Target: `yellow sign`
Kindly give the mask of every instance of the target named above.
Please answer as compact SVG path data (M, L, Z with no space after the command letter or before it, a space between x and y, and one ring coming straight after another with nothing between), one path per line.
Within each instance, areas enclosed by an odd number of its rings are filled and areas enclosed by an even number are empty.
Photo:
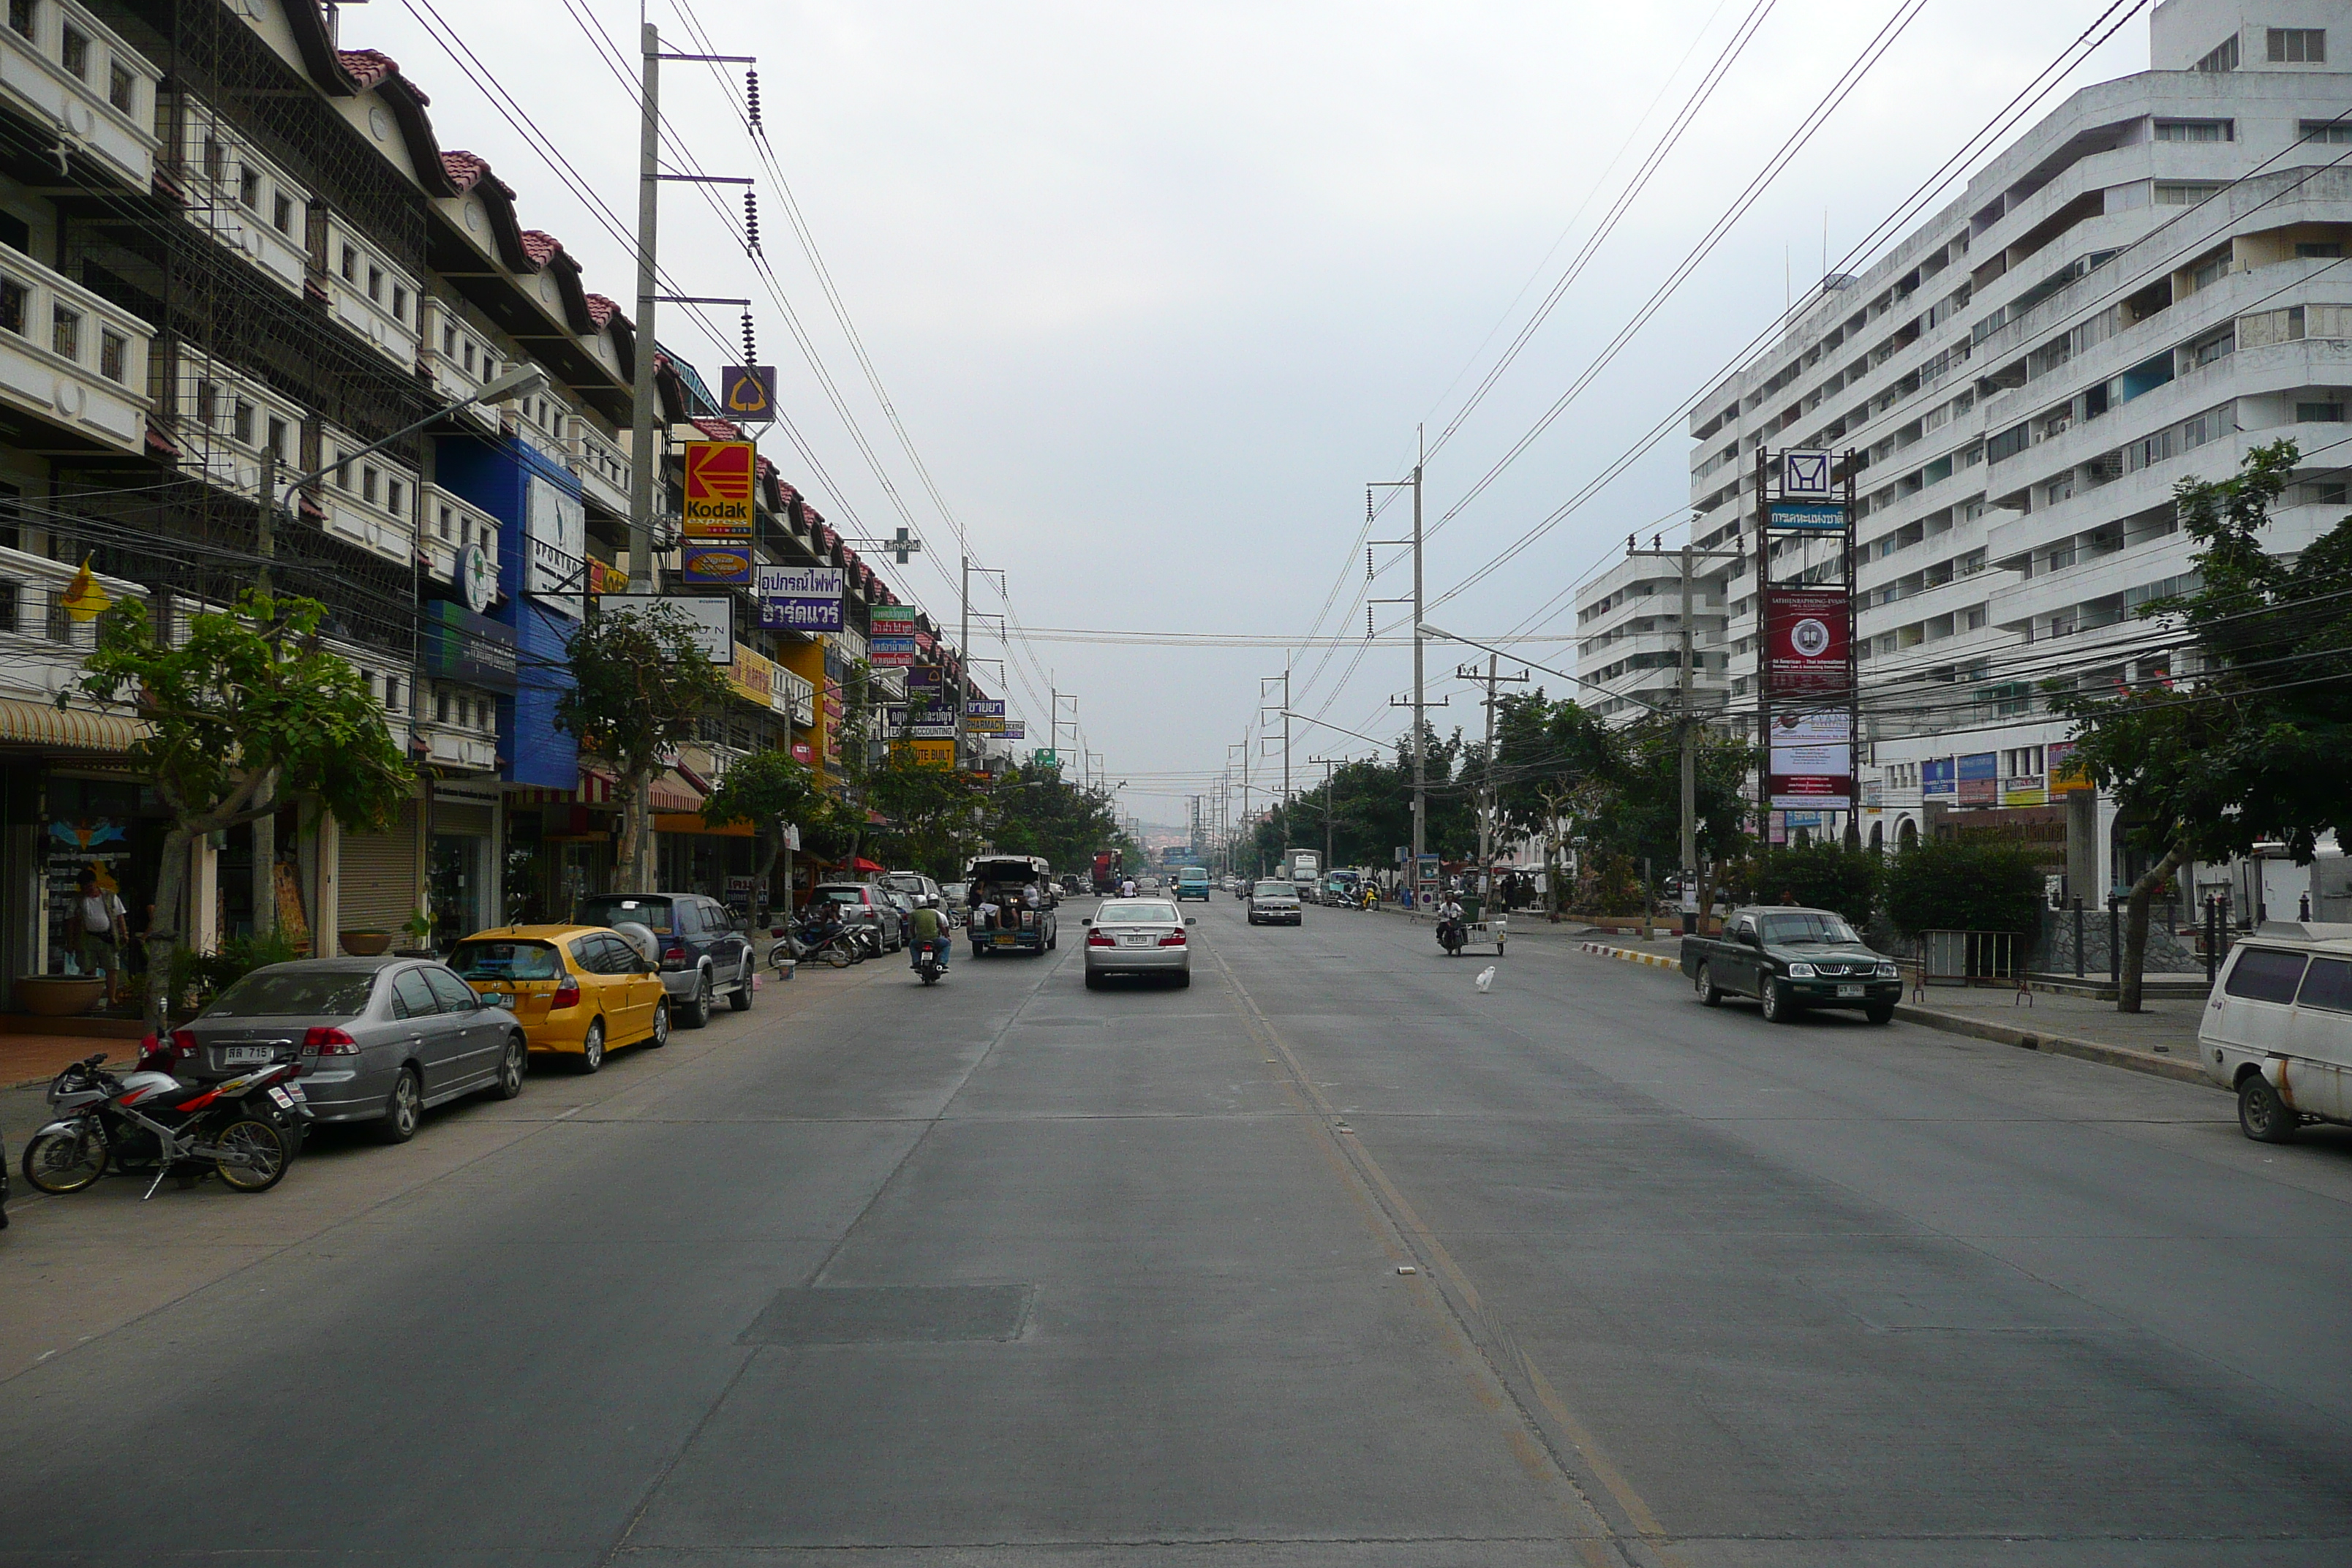
M950 740L917 740L904 743L911 746L916 763L919 765L944 768L952 767L954 759L954 742Z
M629 577L627 573L614 566L609 565L592 557L587 563L589 593L597 595L625 593L628 584Z
M736 695L760 708L772 708L778 679L776 664L766 657L739 643L735 647L729 677L729 684Z
M87 556L58 602L75 622L88 622L102 613L112 604L111 598L97 581Z
M980 734L1003 734L1006 731L1006 721L1003 716L968 715L965 720L965 729L968 733Z
M701 441L684 444L683 528L687 538L751 538L752 531L757 450L753 443L739 441Z

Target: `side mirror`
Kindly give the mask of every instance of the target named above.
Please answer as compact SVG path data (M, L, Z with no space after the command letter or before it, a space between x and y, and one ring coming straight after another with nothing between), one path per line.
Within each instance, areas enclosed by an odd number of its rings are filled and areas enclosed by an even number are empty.
M1184 924L1189 927L1197 924L1197 919L1193 917L1187 917L1184 921Z
M1092 919L1082 919L1080 924L1084 927L1090 927L1093 923Z

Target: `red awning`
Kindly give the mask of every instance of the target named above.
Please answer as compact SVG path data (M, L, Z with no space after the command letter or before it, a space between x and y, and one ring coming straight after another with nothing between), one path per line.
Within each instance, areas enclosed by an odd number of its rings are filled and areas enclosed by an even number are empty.
M881 872L887 869L884 866L860 856L853 862L853 869L863 872Z

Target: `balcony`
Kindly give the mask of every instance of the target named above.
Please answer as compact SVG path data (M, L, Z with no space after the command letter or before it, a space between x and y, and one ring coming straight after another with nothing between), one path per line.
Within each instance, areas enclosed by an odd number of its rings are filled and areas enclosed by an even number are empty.
M0 402L96 444L133 455L142 453L147 409L148 356L154 330L144 321L20 253L0 249ZM35 447L39 438L30 436L17 444ZM16 36L0 26L0 38Z
M152 188L160 140L152 132L160 71L73 0L37 0L28 7L11 6L6 22L0 22L0 104L54 134L64 148L94 160L140 193ZM29 32L14 24L21 14Z
M457 584L461 560L467 548L478 546L483 552L490 581L496 584L499 559L499 531L495 521L477 507L436 485L426 484L421 488L418 532L419 552L430 574L438 581Z
M380 452L343 463L341 454L366 444L331 426L322 426L320 446L323 464L340 465L312 489L312 497L321 512L324 530L386 559L406 564L413 560L419 543L414 510L418 488L415 474Z
M572 423L575 435L569 464L581 479L585 498L593 504L617 516L625 516L628 510L629 464L618 444L605 439L585 419L575 416Z
M74 620L58 602L78 571L78 563L58 561L0 545L0 696L49 702L80 676L83 657L96 646L96 622ZM141 596L145 591L136 584L100 574L97 580L114 599Z
M493 772L498 768L498 735L428 720L415 725L415 733L425 745L422 760L439 766L485 773Z
M306 236L310 193L244 141L237 131L201 100L190 96L184 100L178 176L188 220L261 269L277 285L299 297L310 266Z
M419 342L416 365L429 379L435 391L453 403L473 395L494 374L497 363L487 339L466 322L457 307L444 300L428 296L418 302ZM488 432L499 428L499 412L495 406L478 403L468 405L451 416L471 422Z
M420 346L416 327L422 310L415 281L342 223L330 219L327 240L328 268L320 283L331 316L405 369L415 366Z
M778 664L775 672L793 724L804 729L814 727L816 693L814 683Z

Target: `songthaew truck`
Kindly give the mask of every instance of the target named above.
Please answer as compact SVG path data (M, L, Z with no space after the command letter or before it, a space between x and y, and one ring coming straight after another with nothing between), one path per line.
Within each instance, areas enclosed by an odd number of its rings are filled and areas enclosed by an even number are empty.
M1311 895L1321 876L1321 854L1317 850L1291 848L1284 851L1284 860L1288 879L1294 885L1303 901L1313 901Z
M1091 874L1092 889L1097 896L1108 896L1117 891L1122 876L1122 854L1117 849L1097 850L1093 856Z

